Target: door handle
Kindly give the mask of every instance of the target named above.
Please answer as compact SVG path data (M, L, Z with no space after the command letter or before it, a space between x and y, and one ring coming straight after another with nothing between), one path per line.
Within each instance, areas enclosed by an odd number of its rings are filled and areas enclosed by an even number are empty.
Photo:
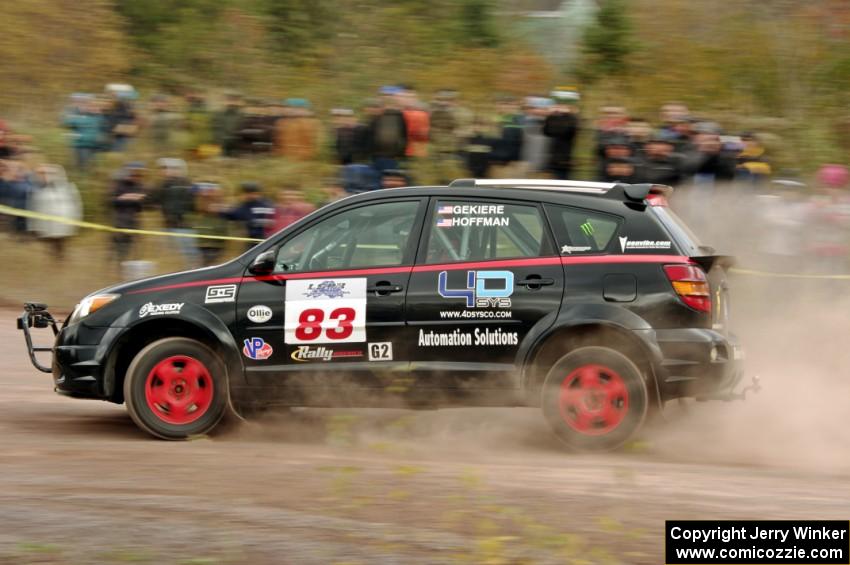
M548 278L542 278L536 275L532 275L527 278L516 282L515 285L525 286L531 290L537 290L544 286L549 286L555 283L554 279Z
M400 285L394 285L388 282L383 282L383 281L367 288L367 293L373 293L373 292L377 295L385 296L394 293L401 292L404 287Z

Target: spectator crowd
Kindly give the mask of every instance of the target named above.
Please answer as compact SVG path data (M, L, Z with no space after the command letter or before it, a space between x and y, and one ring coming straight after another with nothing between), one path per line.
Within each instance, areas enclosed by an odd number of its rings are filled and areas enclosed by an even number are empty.
M231 91L215 109L201 92L190 91L181 98L156 94L142 107L137 91L127 84L110 84L101 95L75 93L61 115L74 157L75 175L87 175L101 152L122 153L144 136L160 156L152 173L143 162L130 161L114 174L105 194L114 227L139 229L143 210L158 209L164 229L180 235L226 236L232 223L241 226L238 235L259 240L310 213L317 205L306 200L299 187L282 180L279 185L264 187L247 178L241 183L238 202L226 203L222 186L208 179L190 179L189 164L198 160L234 159L259 153L301 163L332 159L340 171L318 204L349 194L416 183L416 171L425 170L441 184L463 175L478 178L576 178L579 170L599 181L645 182L681 186L692 196L686 205L702 206L724 183L735 183L735 190L763 200L766 252L775 251L784 234L815 219L820 229L809 231L811 248L845 268L850 252L850 200L845 192L850 181L843 165L826 165L817 176L814 191L804 190L799 180L775 179L766 149L756 132L726 132L717 122L696 116L683 103L665 103L655 120L629 114L624 107L600 107L593 123L582 117L580 94L573 88L556 88L548 96L500 97L489 114L470 112L455 90L438 90L427 105L411 85L385 86L358 108L332 108L323 121L306 98L291 98L279 101L247 99ZM28 137L14 133L0 120L0 204L73 219L82 218L80 193L61 167L47 163L30 170L19 157L28 151ZM5 224L14 234L33 234L49 242L58 258L64 256L66 239L74 234L75 227L36 219L13 218ZM221 259L225 243L216 239L176 237L172 243L188 266L213 264ZM112 238L115 261L123 262L133 257L134 237L118 232ZM592 165L577 166L575 150L583 128L591 139Z

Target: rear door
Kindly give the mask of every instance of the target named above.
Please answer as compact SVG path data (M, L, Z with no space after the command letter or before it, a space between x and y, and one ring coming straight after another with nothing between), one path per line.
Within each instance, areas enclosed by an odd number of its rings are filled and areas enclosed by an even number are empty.
M408 352L400 338L404 325L404 301L427 198L409 198L360 204L319 219L281 243L278 247L275 274L268 276L245 275L238 298L239 337L242 344L249 384L288 387L290 394L297 394L297 389L334 387L343 381L368 388L382 385L371 380L373 371L408 370Z
M419 388L442 388L499 389L516 387L517 354L523 341L532 340L553 322L558 312L564 290L563 270L541 207L535 203L481 198L432 199L416 263L410 280L406 309L411 347L410 358L416 384Z

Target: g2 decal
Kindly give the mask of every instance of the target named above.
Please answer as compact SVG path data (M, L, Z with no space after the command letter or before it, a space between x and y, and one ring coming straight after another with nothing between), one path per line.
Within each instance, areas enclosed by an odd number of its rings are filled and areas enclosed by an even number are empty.
M271 345L267 343L261 338L252 337L244 340L243 354L250 359L259 360L266 360L272 355L273 349Z
M369 361L389 361L393 359L392 342L374 342L368 344L368 357Z
M466 288L448 288L448 271L441 271L438 277L438 292L442 298L464 298L467 308L484 308L488 307L511 308L511 297L514 287L514 274L510 271L467 271ZM498 288L487 288L487 281L495 281Z
M292 280L287 281L284 317L284 342L292 344L311 344L361 342L366 342L366 278L341 279Z

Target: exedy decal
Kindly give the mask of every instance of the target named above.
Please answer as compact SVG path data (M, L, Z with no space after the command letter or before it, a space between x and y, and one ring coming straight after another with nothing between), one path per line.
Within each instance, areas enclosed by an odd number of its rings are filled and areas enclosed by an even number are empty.
M514 274L510 271L467 271L466 288L448 288L448 271L441 271L438 277L438 292L442 298L464 298L467 308L484 308L488 307L511 308L511 297L514 287ZM487 281L493 281L499 285L495 288L487 288Z
M332 359L347 358L356 358L363 357L363 352L356 350L336 350L323 346L313 346L306 345L297 347L292 353L291 358L295 361L301 362L314 361L331 361Z
M184 304L185 303L154 304L152 302L148 302L141 307L139 311L139 317L142 318L149 315L154 316L158 315L179 314Z

